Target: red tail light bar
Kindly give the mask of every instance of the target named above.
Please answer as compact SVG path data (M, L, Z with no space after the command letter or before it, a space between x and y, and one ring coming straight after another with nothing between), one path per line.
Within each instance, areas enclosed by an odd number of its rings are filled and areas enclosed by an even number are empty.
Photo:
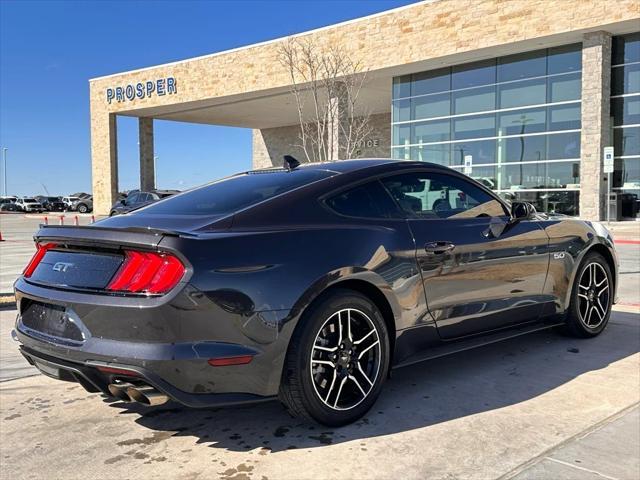
M106 290L131 293L145 293L160 294L168 292L181 280L185 272L185 268L181 261L173 255L168 253L145 252L139 251L125 250L125 260L107 286ZM36 252L23 272L24 278L29 278L33 273L48 251L59 246L53 243L36 244Z
M42 244L36 244L36 252L24 270L22 275L26 278L29 278L33 273L40 262L47 252L49 250L55 248L58 244L50 243L46 243Z
M125 260L107 286L107 290L134 293L165 293L172 289L181 279L185 272L185 267L177 257L167 253L144 252L129 250L125 250Z

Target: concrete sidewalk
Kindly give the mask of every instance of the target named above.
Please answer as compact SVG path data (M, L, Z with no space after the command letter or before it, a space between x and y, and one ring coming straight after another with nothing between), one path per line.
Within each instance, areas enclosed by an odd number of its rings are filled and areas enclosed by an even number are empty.
M549 479L562 480L600 480L604 479L615 480L636 480L640 478L640 408L636 405L610 418L574 439L534 460L512 474L506 475L505 478L512 478L516 480L545 480Z
M586 340L568 339L549 330L397 370L369 415L356 423L336 430L291 419L278 403L212 410L190 410L173 404L151 409L107 400L96 394L88 394L79 386L36 375L0 383L0 478L78 479L94 478L183 479L218 478L227 480L292 479L477 479L513 478L542 479L609 478L637 480L638 418L633 409L640 400L640 316L614 312L608 329L598 338ZM8 346L17 354L17 345Z

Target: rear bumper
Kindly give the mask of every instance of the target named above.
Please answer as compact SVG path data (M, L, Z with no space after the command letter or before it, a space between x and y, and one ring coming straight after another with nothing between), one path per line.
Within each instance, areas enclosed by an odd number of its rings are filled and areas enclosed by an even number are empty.
M38 368L42 373L55 379L80 383L89 392L101 392L107 395L111 395L107 387L117 379L124 379L138 381L152 386L175 401L189 407L196 408L216 407L252 403L256 403L273 400L276 396L268 397L243 393L193 394L187 393L176 388L151 371L145 368L98 361L88 361L84 363L72 362L47 355L22 345L20 351L27 361ZM131 377L104 373L97 369L101 366L126 369L136 374Z
M268 400L277 395L288 337L278 334L278 318L285 316L283 312L256 312L254 316L238 315L223 310L204 294L187 283L164 297L142 298L126 298L58 290L32 284L21 278L14 284L19 313L13 334L15 339L21 343L21 351L30 363L46 364L61 372L59 379L80 382L87 390L108 393L107 386L122 376L107 375L97 370L98 365L135 371L138 378L178 402L191 407L206 407ZM82 340L55 337L29 327L22 322L23 307L29 300L64 307L68 315L82 332ZM252 354L253 360L245 365L211 366L209 360Z

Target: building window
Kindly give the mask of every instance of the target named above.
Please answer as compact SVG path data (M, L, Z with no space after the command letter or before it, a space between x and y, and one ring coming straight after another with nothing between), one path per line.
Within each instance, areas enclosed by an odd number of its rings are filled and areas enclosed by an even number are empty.
M638 214L640 203L640 32L614 37L612 43L611 104L611 113L613 120L613 141L615 161L612 182L612 187L622 198L623 216L633 216Z
M466 157L471 156L473 164L469 175L507 198L532 201L540 211L578 215L581 118L581 44L575 44L513 55L394 78L392 118L393 128L392 157L400 159L426 161L445 165L463 171ZM621 74L620 89L633 82L635 69L631 68ZM636 104L624 101L626 110L619 114L620 118L630 118L636 115ZM627 135L626 148L635 148L637 138ZM626 55L633 55L632 49L627 48Z

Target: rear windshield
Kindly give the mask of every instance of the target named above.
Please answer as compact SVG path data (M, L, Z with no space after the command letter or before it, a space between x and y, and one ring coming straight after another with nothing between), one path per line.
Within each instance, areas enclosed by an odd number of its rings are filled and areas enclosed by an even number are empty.
M289 172L283 170L279 171L252 172L231 177L170 197L140 210L140 214L199 215L223 215L232 213L301 186L335 175L335 172L320 170L294 170Z

